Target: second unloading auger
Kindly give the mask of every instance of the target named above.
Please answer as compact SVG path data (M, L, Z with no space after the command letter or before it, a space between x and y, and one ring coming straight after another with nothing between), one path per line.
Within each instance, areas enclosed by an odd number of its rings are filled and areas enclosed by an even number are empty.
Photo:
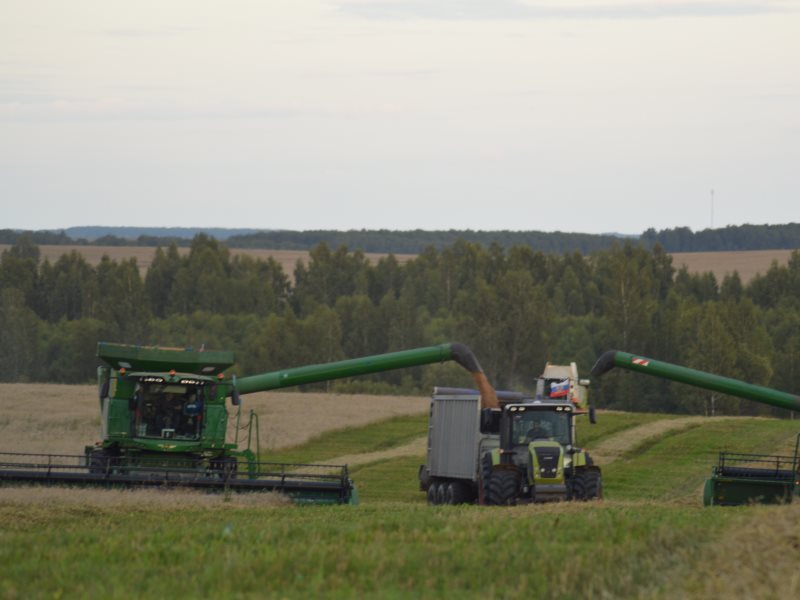
M745 453L726 451L720 452L718 462L712 469L712 475L705 483L703 500L705 505L743 505L753 503L777 503L790 502L800 491L800 434L798 434L794 446L794 452L792 456ZM800 411L800 396L793 394L629 353L611 350L601 355L591 371L592 376L599 377L616 367L763 403L788 410Z
M472 373L486 406L497 406L496 396L473 353L463 344L446 344L315 365L310 365L239 378L223 373L234 364L233 352L133 346L100 342L97 354L102 364L98 368L99 406L101 414L101 442L86 447L83 455L36 455L14 452L0 453L0 482L118 486L178 486L208 490L273 490L285 493L298 501L324 503L353 503L356 497L346 466L282 464L260 461L257 416L253 412L241 427L241 395L446 361L454 361ZM229 417L227 398L235 408L236 439L226 440ZM246 445L240 449L239 431L246 431Z

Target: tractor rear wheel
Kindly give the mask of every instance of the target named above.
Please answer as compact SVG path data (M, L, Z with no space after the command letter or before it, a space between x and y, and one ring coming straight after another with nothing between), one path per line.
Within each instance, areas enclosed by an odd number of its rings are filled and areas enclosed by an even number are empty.
M446 503L452 505L464 504L470 500L470 493L468 487L463 482L457 481L452 481L447 484L446 495Z
M487 504L488 502L487 498L489 482L491 478L493 467L493 465L491 453L487 452L483 456L481 462L480 476L478 494L479 503Z
M516 471L509 469L503 469L494 471L489 479L486 491L486 502L490 505L516 505L519 487L519 477Z

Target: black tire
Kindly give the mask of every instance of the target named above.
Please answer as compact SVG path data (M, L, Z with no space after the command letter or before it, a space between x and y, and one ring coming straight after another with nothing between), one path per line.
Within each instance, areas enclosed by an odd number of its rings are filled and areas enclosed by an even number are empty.
M519 489L519 476L516 471L509 469L503 469L501 470L495 470L490 477L486 491L486 503L490 505L516 505Z
M590 500L603 499L603 487L601 473L598 471L589 471L586 474L586 478L585 499Z
M447 484L444 482L440 482L436 484L436 505L442 505L446 504L446 490Z
M436 499L437 495L437 485L435 482L431 482L428 487L427 494L427 500L429 505L436 505L437 503Z
M447 484L446 498L448 504L453 505L463 504L469 502L471 498L470 488L464 482L458 481L452 481Z
M580 501L584 501L602 498L602 479L599 471L578 471L575 475L569 485L570 493L570 499Z
M487 492L493 469L491 453L487 452L483 456L481 460L480 477L478 495L479 493L479 503L481 502L487 505Z

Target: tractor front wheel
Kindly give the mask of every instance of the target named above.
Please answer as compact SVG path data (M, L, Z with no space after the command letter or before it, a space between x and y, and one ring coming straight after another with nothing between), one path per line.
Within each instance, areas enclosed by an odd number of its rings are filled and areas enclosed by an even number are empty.
M494 470L489 480L486 490L486 503L490 505L516 505L519 488L519 476L516 471L509 469Z
M584 501L588 500L599 499L603 497L602 477L600 471L583 471L575 474L570 484L570 496L572 500Z

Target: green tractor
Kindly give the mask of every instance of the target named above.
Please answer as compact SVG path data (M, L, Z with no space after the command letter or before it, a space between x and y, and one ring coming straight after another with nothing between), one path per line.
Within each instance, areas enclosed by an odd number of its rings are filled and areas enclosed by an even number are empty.
M133 346L100 342L97 353L102 364L98 368L99 407L101 414L101 441L86 447L83 455L71 456L0 453L0 482L118 486L177 486L208 490L257 491L279 491L301 502L328 503L353 503L357 497L346 466L305 465L262 462L260 456L257 415L251 411L243 419L240 396L256 392L453 360L471 372L476 381L490 396L493 392L471 350L460 344L448 344L284 370L245 377L225 376L225 371L234 364L233 352ZM230 418L235 419L233 439L226 439Z

